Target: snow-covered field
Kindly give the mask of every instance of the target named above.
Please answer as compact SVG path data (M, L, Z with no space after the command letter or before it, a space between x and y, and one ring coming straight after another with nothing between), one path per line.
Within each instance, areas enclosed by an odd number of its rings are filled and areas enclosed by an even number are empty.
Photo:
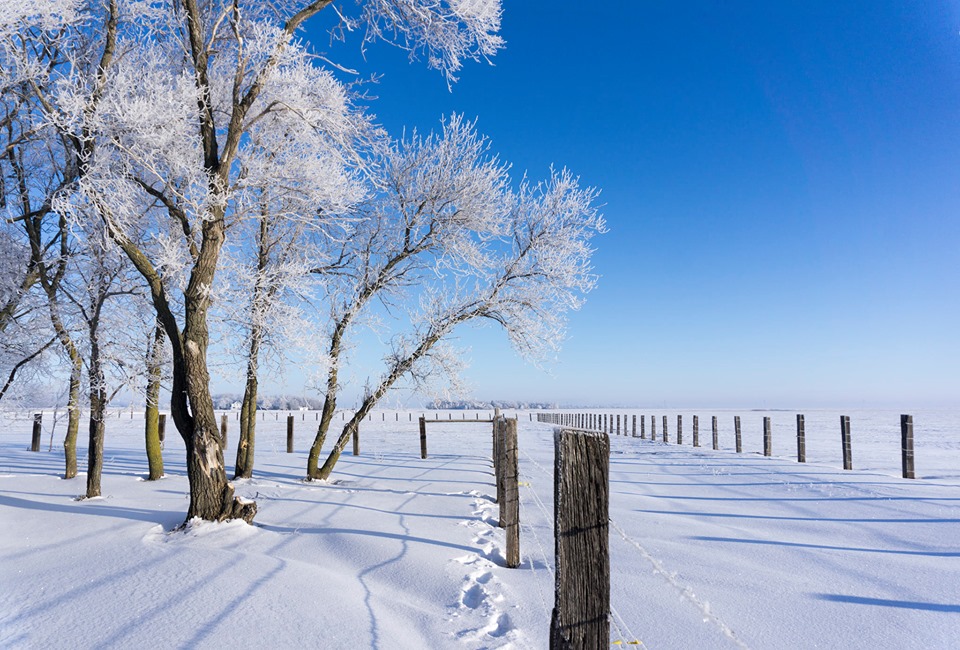
M344 454L329 484L301 482L316 415L296 413L296 453L285 454L285 414L266 413L258 428L256 479L236 481L237 491L258 500L257 524L198 524L176 533L187 507L182 442L173 430L167 435L165 480L146 482L141 414L108 421L103 499L76 501L85 479L62 480L61 423L51 451L29 452L30 420L5 415L0 428L0 648L250 647L383 648L546 648L553 589L552 489L553 429L520 412L522 569L503 568L503 535L495 526L489 424L429 424L429 459L420 460L416 416L390 411L364 423L360 457ZM854 471L841 470L839 411L805 411L808 464L796 464L793 412L699 411L701 449L691 449L693 411L683 411L684 447L676 446L676 410L606 410L611 413L648 415L657 415L657 443L612 435L611 494L612 641L655 648L956 648L960 626L960 412L915 413L917 481L900 479L899 418L896 412L851 412ZM762 416L773 416L774 458L761 457ZM733 414L742 415L744 454L733 453ZM710 450L710 415L719 416L721 451ZM231 414L228 462L231 468L238 427ZM668 416L671 445L661 443L662 415Z

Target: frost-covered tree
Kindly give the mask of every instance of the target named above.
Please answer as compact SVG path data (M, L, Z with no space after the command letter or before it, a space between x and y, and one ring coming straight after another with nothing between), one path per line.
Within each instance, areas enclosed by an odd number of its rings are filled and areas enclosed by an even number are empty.
M461 359L446 343L457 326L472 321L494 322L503 327L517 352L536 361L549 356L563 339L565 313L578 307L595 282L590 265L592 236L605 230L596 206L597 191L582 188L569 171L553 172L545 182L534 184L524 180L517 191L511 190L507 167L489 154L486 140L476 134L474 126L456 115L443 125L442 134L423 137L416 134L393 147L380 165L379 192L339 254L341 264L331 297L331 316L328 330L330 363L322 421L308 458L307 477L326 480L360 423L387 392L403 379L421 387L440 377L455 378ZM407 329L394 332L382 377L369 384L358 409L347 423L321 467L320 453L340 392L339 364L351 326L376 301L406 316Z
M107 35L104 51L116 54L98 68L97 83L76 83L64 92L59 121L80 134L89 152L77 187L95 205L110 234L149 285L153 303L173 351L171 415L186 444L191 497L188 515L207 519L252 518L256 505L233 498L233 488L227 481L209 387L208 322L223 245L244 213L240 206L244 189L257 183L259 143L270 138L269 154L297 168L271 161L269 171L293 179L292 191L324 195L324 203L316 202L309 215L318 216L317 208L348 202L346 180L360 159L355 152L369 130L368 120L353 108L344 87L293 37L302 23L332 4L327 0L282 4L228 1L132 2L111 4L103 28ZM468 4L409 1L366 3L360 16L375 34L397 33L411 49L426 48L431 61L448 72L480 42L474 20L482 15L489 25L490 11L478 12ZM450 25L469 25L450 33Z

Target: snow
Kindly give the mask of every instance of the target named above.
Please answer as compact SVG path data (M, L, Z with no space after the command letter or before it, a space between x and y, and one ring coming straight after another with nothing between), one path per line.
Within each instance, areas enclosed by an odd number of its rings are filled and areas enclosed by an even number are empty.
M296 453L285 454L286 415L259 420L255 479L233 481L238 495L258 501L257 525L192 521L179 531L188 503L182 441L168 430L164 480L147 482L141 415L108 420L103 499L77 501L85 479L62 480L62 447L29 453L30 414L4 415L0 427L0 648L222 647L425 648L546 648L553 593L553 426L533 422L520 411L521 569L505 569L503 532L496 526L489 423L428 424L429 459L420 460L417 415L389 411L363 423L361 456L343 455L329 482L303 482L308 447L316 425L313 411L296 417ZM659 436L667 414L671 444L611 435L611 640L649 648L749 648L952 647L960 630L960 515L960 412L915 413L918 481L900 479L899 413L851 411L854 471L841 470L839 411L805 411L808 464L795 462L794 412L742 412L744 454L733 452L733 411L699 411L701 449L691 449L693 411L683 411L684 446L676 446L676 411L606 410L607 414L647 414L657 414ZM773 417L774 458L761 456L762 416ZM719 416L721 450L710 450L710 415ZM237 424L231 417L228 465L232 467Z

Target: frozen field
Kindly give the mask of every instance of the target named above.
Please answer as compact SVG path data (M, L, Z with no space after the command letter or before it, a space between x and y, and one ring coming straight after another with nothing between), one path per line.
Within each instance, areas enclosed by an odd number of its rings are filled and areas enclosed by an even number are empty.
M285 454L285 414L266 413L258 425L256 478L234 482L239 493L257 499L260 508L254 528L242 523L192 525L184 532L169 532L182 521L187 505L182 443L175 431L167 431L166 479L146 483L141 413L109 420L102 499L77 501L85 477L64 481L60 423L50 452L45 431L41 453L29 453L30 420L5 416L0 435L0 648L240 647L401 648L546 648L553 589L552 487L553 429L520 412L521 569L503 568L503 535L495 526L489 424L429 424L429 459L420 460L416 413L376 412L361 430L361 457L344 454L329 483L302 483L315 413L295 413L296 453ZM657 416L657 443L611 435L611 495L612 641L650 648L951 648L960 634L960 413L915 413L917 481L900 479L899 412L851 412L854 472L841 470L839 411L805 411L808 464L796 464L794 412L603 410L606 414L644 414ZM773 417L773 458L761 457L762 419ZM733 415L741 415L744 453L733 453ZM718 415L721 451L710 450L710 415ZM231 470L238 425L231 414L227 462ZM691 449L693 414L700 415L701 449ZM684 447L675 445L677 413L683 414ZM668 416L671 445L661 443L663 414Z

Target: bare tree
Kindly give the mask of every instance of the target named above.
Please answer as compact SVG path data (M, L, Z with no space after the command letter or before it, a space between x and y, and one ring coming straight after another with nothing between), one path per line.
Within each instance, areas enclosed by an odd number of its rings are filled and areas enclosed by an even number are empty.
M455 375L460 361L444 342L459 325L472 321L493 321L504 328L517 352L536 361L547 358L562 341L566 311L578 308L596 281L590 270L590 238L605 228L596 206L597 191L579 188L579 181L567 171L555 172L543 183L522 182L517 192L510 191L506 166L487 154L487 142L476 134L472 125L455 116L445 124L442 135L417 136L398 144L384 160L380 199L342 251L341 285L334 299L329 335L330 363L322 421L308 459L307 476L312 479L326 479L363 418L391 388L403 379L422 385L439 376ZM369 386L354 416L347 422L323 465L319 467L319 455L340 391L338 368L346 334L358 316L374 299L409 314L409 330L394 335L384 374Z

